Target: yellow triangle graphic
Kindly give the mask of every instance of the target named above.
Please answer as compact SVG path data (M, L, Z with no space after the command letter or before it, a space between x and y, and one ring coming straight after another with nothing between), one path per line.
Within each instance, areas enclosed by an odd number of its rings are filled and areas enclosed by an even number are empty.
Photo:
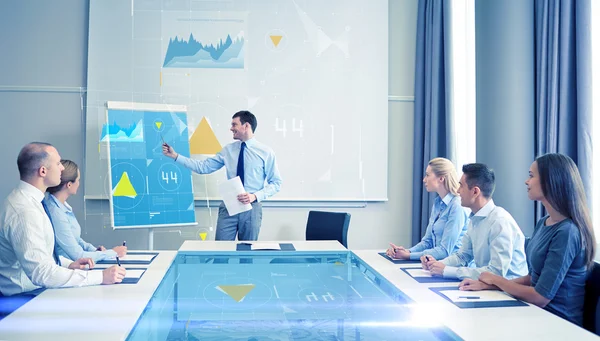
M220 285L216 287L225 293L236 301L236 302L240 302L249 292L255 288L255 284L242 284L238 285Z
M282 38L282 35L270 35L270 39L271 39L275 47L277 47L280 42Z
M131 197L133 198L137 196L137 193L134 188L128 176L127 172L123 172L121 178L117 184L113 191L113 196L118 197Z
M158 121L156 122L155 123L155 124L158 130L159 129L160 129L163 123L163 122Z
M200 235L202 241L203 241L205 240L207 236L207 232L201 232Z
M203 117L200 123L194 132L190 140L190 154L216 154L221 151L222 147L213 131L205 117Z

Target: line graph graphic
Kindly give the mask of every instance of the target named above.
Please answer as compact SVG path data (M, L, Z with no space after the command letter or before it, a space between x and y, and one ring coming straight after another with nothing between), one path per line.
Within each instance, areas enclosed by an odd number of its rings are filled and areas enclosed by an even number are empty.
M225 40L221 39L216 44L210 43L204 44L195 38L192 32L187 40L178 37L170 38L163 65L166 68L244 68L244 32L240 31L235 38L231 39L231 35L227 34Z
M245 65L246 35L246 16L239 13L223 12L211 12L193 13L182 11L172 11L163 13L161 26L162 44L162 68L217 69L243 69Z
M109 141L114 142L144 142L144 137L143 120L138 121L128 126L123 126L119 125L115 120L110 124L104 124L102 130L101 138L100 141L105 142Z

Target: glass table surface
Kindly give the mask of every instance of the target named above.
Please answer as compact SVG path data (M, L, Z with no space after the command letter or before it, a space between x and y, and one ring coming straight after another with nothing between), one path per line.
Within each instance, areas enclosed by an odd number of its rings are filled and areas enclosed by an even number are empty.
M310 252L251 251L247 252L179 252L127 339L132 340L247 340L251 341L292 340L459 340L461 339L446 327L425 325L416 313L416 304L398 289L350 251Z

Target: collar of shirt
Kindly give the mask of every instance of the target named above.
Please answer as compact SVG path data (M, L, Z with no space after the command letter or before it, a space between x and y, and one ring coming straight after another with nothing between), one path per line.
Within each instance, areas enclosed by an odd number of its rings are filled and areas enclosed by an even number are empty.
M442 200L445 205L448 206L452 200L453 198L454 200L455 195L454 195L450 193L448 193Z
M469 217L472 222L479 222L483 220L494 210L496 206L493 201L493 199L491 199L475 214L471 213L470 217Z
M59 201L53 194L49 194L49 198L52 202L54 204L62 210L66 212L66 213L70 213L72 212L72 208L65 200L65 203L64 204Z
M246 141L243 141L244 142L246 143L246 147L251 147L258 142L256 140L254 137ZM240 143L240 147L241 149L241 144L242 142L241 140Z
M18 187L18 189L22 191L25 194L34 198L37 202L41 203L44 198L44 193L34 186L24 181L20 180Z
M455 196L450 193L449 193L442 199L438 194L435 199L435 205L440 208L440 211L447 207Z

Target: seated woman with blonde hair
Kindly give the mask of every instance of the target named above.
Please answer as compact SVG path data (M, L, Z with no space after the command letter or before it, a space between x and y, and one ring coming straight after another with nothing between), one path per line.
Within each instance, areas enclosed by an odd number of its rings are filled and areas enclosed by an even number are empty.
M73 260L84 258L91 258L95 261L99 261L107 258L124 257L127 252L127 246L119 246L115 247L111 250L107 250L102 246L97 247L85 241L81 238L81 228L74 214L71 206L67 203L67 199L72 195L76 194L79 187L80 179L80 172L76 163L69 160L60 160L64 168L61 175L61 184L47 189L48 194L44 200L54 229L56 243L55 247L58 254Z
M419 260L423 256L431 256L437 260L442 260L458 250L461 245L461 240L467 229L467 216L462 206L457 192L459 185L458 177L454 165L450 160L443 158L434 158L428 163L423 180L426 191L438 193L433 205L425 235L419 243L408 249L390 243L390 247L386 252L388 256L397 259Z

